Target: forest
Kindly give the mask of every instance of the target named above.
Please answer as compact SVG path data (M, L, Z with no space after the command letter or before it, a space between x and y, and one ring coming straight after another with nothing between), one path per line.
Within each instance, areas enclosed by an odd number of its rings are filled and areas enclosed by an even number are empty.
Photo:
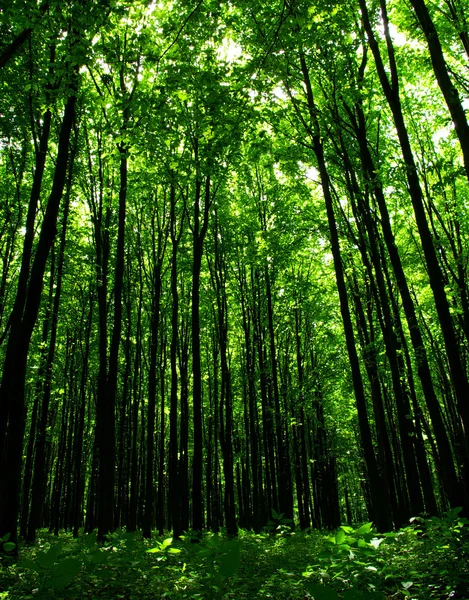
M469 122L469 1L454 0L8 0L0 10L0 598L311 598L315 600L407 598L469 598Z

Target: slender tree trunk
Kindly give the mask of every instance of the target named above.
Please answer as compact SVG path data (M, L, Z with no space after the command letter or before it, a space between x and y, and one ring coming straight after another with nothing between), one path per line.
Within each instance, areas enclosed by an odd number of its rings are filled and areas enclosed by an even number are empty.
M190 505L189 444L189 422L190 418L189 407L189 364L190 342L190 323L184 317L180 326L179 349L180 399L179 462L179 483L178 483L181 523L181 527L183 531L188 531L190 527L191 512Z
M439 36L426 4L424 0L410 0L427 41L432 64L439 86L444 97L453 121L458 138L461 146L466 174L469 180L469 126L467 122L466 115L458 91L452 83L446 64Z
M303 509L303 521L300 517L300 529L308 529L311 525L310 513L309 508L311 496L308 472L308 457L305 432L306 426L306 417L304 409L304 404L305 400L304 393L304 357L302 347L302 337L300 331L302 318L298 304L295 308L295 334L296 356L297 374L298 378L299 396L298 400L299 406L299 440L295 443L296 453L296 462L300 477L301 483L301 490Z
M396 489L396 467L393 456L386 421L381 384L376 353L376 343L372 319L369 318L369 326L367 327L365 312L355 278L354 277L353 296L359 327L359 332L364 354L364 363L370 383L376 430L379 441L378 452L380 467L389 489L390 501L394 525L398 528L402 526L410 516L405 510L405 503L399 489Z
M167 477L164 476L165 468L166 426L165 401L166 390L165 375L167 364L167 352L166 337L165 335L161 345L160 370L160 383L161 405L160 409L161 413L160 426L159 451L158 476L158 492L157 490L158 500L157 524L159 535L163 535L165 527L166 514L165 505L165 493ZM166 320L162 327L165 331Z
M271 518L273 510L280 512L278 496L277 477L274 436L273 409L269 400L267 375L268 371L265 344L265 329L263 323L262 305L259 274L256 268L252 274L251 272L253 295L254 315L254 339L257 352L260 386L262 433L264 452L265 501L265 505L264 509L267 513L267 519Z
M433 378L428 361L427 353L418 321L414 304L391 227L391 223L382 187L370 151L366 131L366 120L360 101L354 105L356 118L351 114L351 118L360 148L360 157L364 175L376 200L381 218L380 221L387 250L401 298L404 311L408 325L416 362L418 375L435 434L440 459L436 459L440 466L438 470L446 493L452 505L460 505L462 499L459 484L454 466L451 447L445 427L439 402L436 395L433 383ZM361 67L360 80L367 60L363 60Z
M212 270L212 278L214 282L216 297L218 321L217 325L221 368L221 380L220 413L221 417L220 442L223 454L223 464L225 483L224 507L227 533L231 536L237 535L234 489L233 468L233 444L232 433L233 421L231 375L228 360L228 305L226 293L226 264L220 248L219 239L221 235L217 217L214 229L214 264Z
M249 442L250 447L252 487L252 518L253 528L256 533L260 532L262 526L263 510L261 483L262 477L260 472L259 449L259 439L257 431L257 425L258 421L256 395L255 390L255 365L254 356L255 352L252 337L252 319L249 307L247 295L248 291L247 288L248 284L246 274L246 267L241 265L238 258L238 266L242 316L242 322L244 337L245 373L246 385L246 401L248 404L248 421L249 425L246 429L246 437Z
M79 413L77 421L75 440L76 451L74 464L73 468L74 472L75 484L73 494L73 537L77 538L82 516L82 508L84 487L85 481L83 465L83 444L85 425L85 416L89 367L89 359L91 340L91 332L93 313L92 308L93 304L91 294L90 295L90 303L88 317L86 322L85 333L84 347L82 351L82 362L80 388L80 396Z
M143 523L143 536L147 538L151 538L151 530L153 525L154 505L154 492L155 488L153 479L154 465L154 447L155 443L154 436L155 414L157 383L157 357L161 303L162 279L162 247L161 232L158 232L159 236L158 243L158 256L154 268L153 277L151 324L150 356L149 367L148 396L147 437L146 491L145 496L145 509Z
M47 425L49 418L49 406L52 390L52 383L53 369L57 337L59 311L62 287L66 240L72 179L73 163L76 145L71 154L68 175L66 199L64 209L58 257L57 275L54 301L51 318L51 330L42 397L41 417L38 428L38 437L36 443L34 470L32 489L31 511L28 526L27 537L30 542L35 541L36 529L40 524L44 502L45 466L45 449Z
M419 475L414 457L413 439L414 433L411 418L411 408L407 392L404 385L406 375L403 371L403 365L399 357L399 345L394 326L391 308L381 263L377 237L378 233L370 217L370 208L358 189L358 185L345 144L341 138L341 148L345 163L349 192L361 239L360 246L364 264L368 274L369 285L375 301L378 318L382 332L388 360L397 415L402 453L405 469L403 480L408 514L404 516L406 521L411 515L420 514L423 510L423 500L420 487ZM368 254L365 249L368 248Z
M3 425L1 432L4 436L1 460L2 484L0 492L0 537L10 532L12 541L16 541L16 534L21 476L22 451L25 422L25 386L27 358L31 337L39 309L45 269L49 252L56 234L56 223L66 178L71 133L75 119L76 96L73 92L67 102L65 109L59 136L58 151L52 189L44 216L24 302L24 310L17 316L21 319L10 331L3 369L2 382L0 389L0 421Z
M178 335L179 301L177 273L177 254L180 237L177 233L176 214L176 200L174 184L170 191L170 224L171 246L171 332L170 355L171 384L170 395L170 427L169 450L168 481L169 487L168 504L169 522L173 532L173 537L177 539L182 533L180 518L179 475L178 444L178 374L177 367Z
M467 377L461 361L459 341L455 333L440 266L425 213L423 197L417 170L404 120L399 93L399 81L392 40L390 35L385 0L380 0L381 9L388 54L391 77L390 82L381 56L381 52L370 23L366 0L359 0L362 15L363 23L374 58L379 78L386 98L392 113L406 168L407 182L424 255L428 270L428 275L443 336L449 367L451 379L456 398L462 425L465 431L466 439L469 428L469 386Z
M278 380L278 373L274 329L273 310L271 284L271 277L267 264L264 271L265 275L267 306L267 313L269 336L270 363L271 367L273 393L275 414L275 424L277 447L278 472L279 496L279 510L288 518L293 520L293 498L291 476L291 472L288 457L289 452L288 445L282 421L283 421L281 413Z
M338 235L328 174L319 129L319 124L317 118L317 109L315 103L307 65L302 51L300 57L300 63L307 94L307 99L311 123L308 130L318 164L328 220L330 239L340 303L341 314L343 322L357 408L360 433L369 479L373 518L379 531L389 531L392 527L389 495L387 491L387 487L378 470L367 412L367 405L356 347L346 288Z
M192 474L192 528L199 533L203 527L202 471L203 459L202 414L202 385L200 339L200 279L204 240L208 226L209 209L211 202L211 181L208 175L205 181L204 200L204 208L201 223L200 218L201 182L197 178L194 205L193 246L192 285L191 298L192 302L191 309L192 372L193 376L192 384L193 406L193 451Z

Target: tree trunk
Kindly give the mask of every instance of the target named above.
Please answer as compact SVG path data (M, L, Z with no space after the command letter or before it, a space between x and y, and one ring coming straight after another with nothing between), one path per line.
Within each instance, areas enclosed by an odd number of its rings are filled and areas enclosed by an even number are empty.
M23 437L25 424L25 385L27 358L31 337L39 309L45 269L49 252L56 234L57 217L65 183L69 155L70 137L75 120L76 90L74 89L66 104L59 137L58 151L52 188L43 220L24 302L24 311L15 326L11 328L5 357L0 394L0 420L3 424L4 440L1 459L2 485L0 493L0 537L10 532L12 541L16 541L16 532L20 491Z
M397 72L394 61L391 60L393 88L389 83L377 42L372 31L365 0L360 0L363 21L374 57L381 83L393 115L404 159L407 166L407 178L412 202L428 268L430 281L450 363L450 371L459 405L468 395L464 392L468 386L459 358L458 344L453 330L450 313L439 266L425 214L422 194L406 128L404 122L399 98ZM408 321L411 339L416 357L418 372L428 409L431 417L440 455L441 473L442 481L451 504L456 507L464 504L461 487L456 476L451 449L448 442L439 404L434 391L431 374L426 353L412 300L391 229L389 216L381 185L379 184L366 140L364 115L361 107L356 106L361 133L359 139L362 159L367 176L372 186L382 218L383 233L403 303L403 307ZM391 59L393 58L392 44L388 31L387 40Z
M157 355L159 336L159 328L161 304L162 278L162 245L161 232L158 232L158 254L154 268L152 278L153 287L152 291L151 332L148 389L147 443L146 485L145 500L145 508L142 533L144 537L150 538L153 524L154 506L155 506L153 473L154 471L154 447L155 443L154 436L155 414L157 383ZM164 413L161 418L164 419Z
M200 279L204 240L207 230L210 204L211 184L210 176L207 176L205 181L203 219L200 223L201 181L196 179L196 186L194 204L193 242L192 288L191 295L191 328L192 356L193 432L192 493L192 529L199 533L203 527L202 471L203 457L202 416L202 388L201 365L200 336Z
M177 235L176 212L176 200L174 184L170 191L170 231L172 248L171 259L171 332L170 355L171 384L170 393L170 427L169 450L168 481L169 489L168 502L169 524L173 531L173 537L177 539L182 533L180 518L179 475L178 444L178 373L177 369L178 333L179 305L177 261L177 253L182 227Z
M369 479L373 519L379 531L389 531L392 527L389 495L387 491L387 487L379 472L374 451L367 411L367 405L356 347L354 334L347 294L339 241L328 174L319 129L319 124L317 118L317 109L315 103L307 65L303 53L300 51L300 63L307 94L307 100L311 123L308 131L317 160L326 207L330 239L340 303L340 308L343 322L357 408L360 433Z
M429 279L442 332L448 361L451 379L456 398L461 421L466 433L466 440L469 429L469 386L466 374L461 362L460 353L460 345L455 333L440 266L426 217L422 191L420 185L418 174L403 116L399 93L399 82L397 68L394 56L394 50L389 30L385 0L380 0L391 74L391 84L383 63L380 50L372 29L365 0L359 0L364 26L374 58L379 78L386 98L391 109L405 164L408 187L427 267Z
M459 141L461 146L466 174L469 180L469 126L467 122L466 115L458 91L453 84L449 75L439 37L433 21L424 0L409 0L414 9L423 32L426 38L434 72L452 118Z

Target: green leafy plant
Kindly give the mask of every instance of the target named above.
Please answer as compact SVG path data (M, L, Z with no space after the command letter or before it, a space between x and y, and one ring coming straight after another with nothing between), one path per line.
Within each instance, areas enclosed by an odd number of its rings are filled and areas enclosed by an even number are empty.
M309 593L316 600L339 600L339 595L334 589L327 585L310 583L306 586ZM347 591L342 595L343 600L384 600L384 596L382 593L373 591L363 591L356 589L352 589Z
M50 596L51 590L55 591L64 589L71 584L81 570L83 562L78 556L69 556L63 552L63 543L59 541L55 544L50 546L48 550L41 550L35 554L34 559L24 559L18 563L19 567L30 570L37 574L38 586L38 593L40 597L45 597Z
M239 540L231 539L226 539L218 534L207 536L201 539L201 543L197 544L190 543L190 536L183 536L184 540L189 542L186 546L188 553L202 561L204 567L205 575L202 579L204 585L210 593L210 597L214 597L213 594L217 594L217 597L228 589L228 585L231 578L237 574L241 565L241 544Z
M456 507L445 512L441 518L437 517L432 517L425 519L413 519L410 521L422 524L428 535L429 532L436 534L439 539L438 546L444 549L451 549L460 555L469 566L469 519L460 516L463 507Z
M319 573L322 580L337 581L344 585L349 585L359 577L364 589L359 590L354 587L346 591L344 596L345 600L383 600L384 595L376 590L380 582L381 563L376 553L379 547L386 537L382 536L378 537L373 530L372 523L368 522L355 529L348 526L341 526L334 535L325 536L324 540L326 544L324 551L318 554L316 563L303 572L303 576L309 579ZM327 585L307 582L306 587L316 600L334 600L338 598L336 591Z
M264 527L264 530L269 533L279 535L289 535L292 529L293 521L291 518L285 517L284 513L278 513L272 508L272 516L271 518Z
M150 554L155 554L157 553L163 555L156 560L161 561L166 560L166 554L177 554L181 552L181 549L172 546L173 538L165 538L162 542L156 542L156 546L145 551Z
M136 533L116 532L107 536L106 544L100 546L94 533L73 538L70 534L61 533L58 539L45 531L40 532L35 546L18 546L23 559L15 565L12 556L0 568L0 589L8 591L7 600L32 600L36 598L69 598L73 600L104 598L151 600L159 597L230 599L270 598L274 600L396 600L444 600L465 598L469 571L466 559L468 546L466 520L454 511L437 519L418 517L402 530L378 535L370 523L355 528L344 526L333 533L314 531L309 533L296 531L290 536L278 536L265 532L257 534L241 530L238 538L233 539L220 534L201 534L198 543L193 543L194 535L189 533L179 541L168 537L150 541Z
M2 547L3 552L9 553L14 551L16 547L15 543L9 541L12 534L8 533L1 538L0 539L0 543Z

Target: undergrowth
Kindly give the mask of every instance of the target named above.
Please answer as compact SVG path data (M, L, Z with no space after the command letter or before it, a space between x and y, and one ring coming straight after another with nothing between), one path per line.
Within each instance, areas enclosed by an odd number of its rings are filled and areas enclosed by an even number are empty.
M106 544L98 544L94 533L75 538L65 532L57 538L42 529L34 546L20 545L18 559L3 552L0 570L0 600L25 600L45 598L147 600L158 598L243 599L385 600L394 599L424 600L439 599L469 600L469 522L455 509L441 518L414 518L407 527L395 532L377 534L370 522L356 528L344 526L333 533L316 531L309 533L294 531L280 518L272 520L263 534L241 531L235 540L222 535L206 534L196 543L190 533L177 541L169 537L144 541L139 534L119 531L109 536ZM11 542L6 549L14 553Z

